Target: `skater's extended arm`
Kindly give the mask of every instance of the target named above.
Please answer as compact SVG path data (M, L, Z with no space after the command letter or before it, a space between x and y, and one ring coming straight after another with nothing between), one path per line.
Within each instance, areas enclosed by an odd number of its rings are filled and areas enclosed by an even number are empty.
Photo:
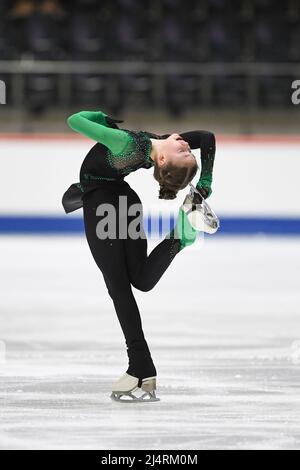
M216 147L214 134L210 132L202 130L198 130L196 131L185 132L180 134L183 139L188 143L191 149L200 149L201 153L201 172L199 180L196 185L197 189L207 188L208 197L212 192L211 188L213 169L215 154ZM168 135L160 136L165 139L170 134L166 134Z
M69 126L74 130L104 145L109 148L113 154L117 155L123 152L131 140L129 134L125 131L110 127L110 123L107 122L108 116L104 113L100 111L96 112L88 111L81 111L81 112L71 115L67 120Z
M213 171L216 147L215 142L215 137L213 133L206 131L192 131L181 134L182 138L189 143L191 149L199 148L201 152L201 172L199 180L196 186L198 190L204 188L208 190L208 197L212 192L211 188Z

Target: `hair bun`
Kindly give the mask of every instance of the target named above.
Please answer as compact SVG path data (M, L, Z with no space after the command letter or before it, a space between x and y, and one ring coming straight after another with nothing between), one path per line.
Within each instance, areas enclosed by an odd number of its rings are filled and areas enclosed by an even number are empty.
M177 192L171 189L164 186L160 186L159 195L159 199L163 199L168 200L175 199L177 195Z

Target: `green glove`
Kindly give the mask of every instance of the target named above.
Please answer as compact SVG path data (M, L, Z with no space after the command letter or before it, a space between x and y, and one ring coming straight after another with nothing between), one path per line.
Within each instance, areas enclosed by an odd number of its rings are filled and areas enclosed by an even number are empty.
M211 184L204 180L203 181L199 181L196 186L196 190L197 188L199 192L200 192L204 199L206 199L212 194L212 190L210 185Z

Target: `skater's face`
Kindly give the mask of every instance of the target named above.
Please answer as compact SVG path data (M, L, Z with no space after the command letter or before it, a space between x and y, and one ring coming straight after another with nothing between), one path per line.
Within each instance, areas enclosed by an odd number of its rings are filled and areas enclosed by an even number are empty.
M172 133L167 139L165 139L163 151L159 157L159 161L160 167L166 163L171 163L174 165L182 167L193 167L196 161L195 157L192 153L188 143L182 139L180 135L176 133Z

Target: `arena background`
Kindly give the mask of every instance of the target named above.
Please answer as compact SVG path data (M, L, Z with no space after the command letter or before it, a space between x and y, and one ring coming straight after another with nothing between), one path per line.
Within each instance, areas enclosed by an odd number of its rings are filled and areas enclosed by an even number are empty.
M299 374L300 352L299 302L300 232L299 175L300 169L299 102L300 68L300 6L298 1L243 0L227 2L223 0L177 0L57 1L0 1L0 148L1 180L0 217L1 285L0 381L3 404L0 432L0 448L195 449L220 448L299 448ZM83 238L82 213L65 215L61 204L62 193L78 178L80 163L93 143L68 129L65 118L82 109L101 110L124 121L124 127L161 133L203 129L215 132L217 143L213 188L209 202L221 219L221 230L212 237L199 237L198 243L179 256L154 291L146 294L135 292L147 336L158 366L161 402L150 410L124 410L109 402L109 389L126 365L124 361L123 339L110 300ZM158 201L158 187L151 170L132 173L127 179L140 196L145 209L150 249L167 230L171 213L174 218L187 190L182 190L174 201Z

